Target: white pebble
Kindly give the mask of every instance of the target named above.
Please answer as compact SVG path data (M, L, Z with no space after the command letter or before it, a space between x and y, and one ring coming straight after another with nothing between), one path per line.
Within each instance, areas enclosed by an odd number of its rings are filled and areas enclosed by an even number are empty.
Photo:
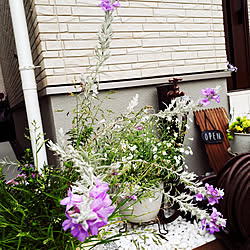
M184 249L186 249L188 246L186 242L181 242L178 247Z

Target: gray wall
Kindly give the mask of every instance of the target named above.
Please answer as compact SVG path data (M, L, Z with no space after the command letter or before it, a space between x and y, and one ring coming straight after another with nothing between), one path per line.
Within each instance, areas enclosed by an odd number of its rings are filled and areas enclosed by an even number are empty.
M112 109L117 114L119 114L125 110L131 98L137 93L140 95L140 107L147 105L153 106L155 110L158 110L158 106L157 91L155 86L149 86L147 87L140 87L121 89L115 89L116 93L112 95L113 99L103 104L103 109ZM64 132L71 128L72 111L75 105L75 97L67 95L55 95L50 97L51 99L51 110L53 117L56 134L57 134L59 128L63 128ZM208 171L212 171L209 166L204 147L200 138L200 132L194 122L190 124L190 128L188 136L194 138L194 142L187 141L188 145L192 146L194 154L191 156L187 157L187 163L190 170L195 172L198 174L202 174ZM221 92L222 94L220 104L215 103L208 108L219 107L225 107L228 111L228 103L226 95L227 91L226 84L226 79L217 79L215 80L209 80L186 82L179 85L181 90L185 92L185 93L196 101L201 96L200 91L202 88L215 87L219 84L222 88ZM106 95L107 91L99 92L101 97ZM57 110L61 110L64 109L64 112L54 112ZM66 116L69 111L70 116ZM193 113L189 115L193 118Z

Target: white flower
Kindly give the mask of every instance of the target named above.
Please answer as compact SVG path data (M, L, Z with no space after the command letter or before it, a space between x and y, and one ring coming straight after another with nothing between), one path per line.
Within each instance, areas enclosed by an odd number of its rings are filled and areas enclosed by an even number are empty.
M101 119L103 120L99 121L99 123L105 123L107 121L105 119Z
M128 111L131 112L132 112L137 105L138 105L139 96L137 93L132 99L129 104L127 108Z
M218 196L224 196L224 191L220 189L217 189L218 193Z
M162 155L166 155L166 151L164 151L163 150Z
M180 148L179 150L182 154L184 152L184 148Z
M190 155L193 155L193 152L190 146L188 146L189 152L190 150Z
M112 163L111 166L112 169L119 169L120 165L120 163L118 162L114 163Z
M157 147L155 146L154 145L152 149L153 153L156 153L157 151Z
M171 147L172 144L170 143L165 144L168 146L166 147Z
M135 145L131 147L130 148L130 149L132 152L136 150L137 146Z
M178 137L178 133L175 132L174 135L174 137L178 138L176 137Z
M167 119L169 122L172 121L172 117L170 116L168 117L167 118Z

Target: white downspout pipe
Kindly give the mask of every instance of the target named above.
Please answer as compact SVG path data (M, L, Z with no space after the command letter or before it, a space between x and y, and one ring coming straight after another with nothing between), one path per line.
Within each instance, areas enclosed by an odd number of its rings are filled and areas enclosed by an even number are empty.
M37 148L41 146L44 141L43 129L42 124L40 109L38 99L37 88L34 71L35 67L33 64L30 43L28 33L26 18L24 9L23 0L9 0L10 9L13 27L18 58L20 74L21 76L23 92L27 115L28 123L30 134L33 155L35 164L38 169L40 173L45 163L47 165L47 156L45 146L45 142L41 149L37 153ZM33 124L35 121L37 129L36 130ZM38 143L35 141L40 137Z

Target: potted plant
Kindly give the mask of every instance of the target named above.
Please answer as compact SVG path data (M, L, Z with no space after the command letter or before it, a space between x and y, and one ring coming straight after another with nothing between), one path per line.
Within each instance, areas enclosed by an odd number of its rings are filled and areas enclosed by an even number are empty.
M227 225L221 214L213 207L223 195L223 190L219 190L208 184L204 186L197 181L197 175L188 172L185 162L185 155L192 154L192 149L183 143L183 134L187 132L183 128L182 117L190 112L200 104L206 105L213 99L219 102L219 96L216 89L208 89L201 91L204 96L198 105L191 100L181 99L175 99L164 111L156 112L149 105L138 109L139 95L132 98L126 111L117 116L108 110L102 110L102 103L110 98L109 94L102 100L98 94L99 85L98 75L103 64L109 57L109 46L112 35L111 27L112 19L112 10L119 5L119 1L107 0L102 0L100 5L105 12L105 19L98 37L99 41L95 51L96 59L96 66L86 75L82 76L81 82L76 88L80 93L76 95L76 106L73 113L72 129L66 134L60 129L57 143L49 141L47 145L57 156L61 164L57 168L44 166L44 172L40 177L35 169L20 168L26 174L19 177L10 183L5 183L2 177L1 187L5 195L9 194L7 202L14 198L13 202L0 206L10 218L9 227L5 231L6 222L1 223L2 247L6 244L13 244L17 249L24 248L30 248L30 241L23 242L22 239L34 239L33 232L35 227L38 236L40 228L44 234L38 237L34 246L38 249L60 247L64 249L73 249L86 246L89 242L92 246L115 240L121 236L121 232L116 235L109 232L109 226L126 220L121 210L127 210L149 198L154 200L155 191L162 191L166 202L170 204L178 204L180 210L185 213L190 212L197 220L201 221L202 228L212 233L216 232ZM209 207L200 210L195 201L207 199ZM44 206L43 213L48 220L44 220L40 215L40 206ZM18 221L26 230L20 230L16 223L12 225L12 221ZM18 196L14 197L11 192L6 192L6 187L14 190ZM139 218L145 213L152 213L147 211L133 216ZM17 212L12 205L22 205ZM26 214L29 215L29 223L26 228ZM18 220L12 217L13 212L17 213ZM16 230L9 234L8 230L12 227ZM61 228L54 227L54 222L57 226L60 220ZM164 182L164 188L160 187ZM39 222L34 221L35 217ZM183 125L188 128L187 124Z
M250 150L250 119L246 119L248 118L245 116L243 117L237 117L236 120L229 125L228 134L228 138L230 145L231 151L238 154L240 153L249 152Z

